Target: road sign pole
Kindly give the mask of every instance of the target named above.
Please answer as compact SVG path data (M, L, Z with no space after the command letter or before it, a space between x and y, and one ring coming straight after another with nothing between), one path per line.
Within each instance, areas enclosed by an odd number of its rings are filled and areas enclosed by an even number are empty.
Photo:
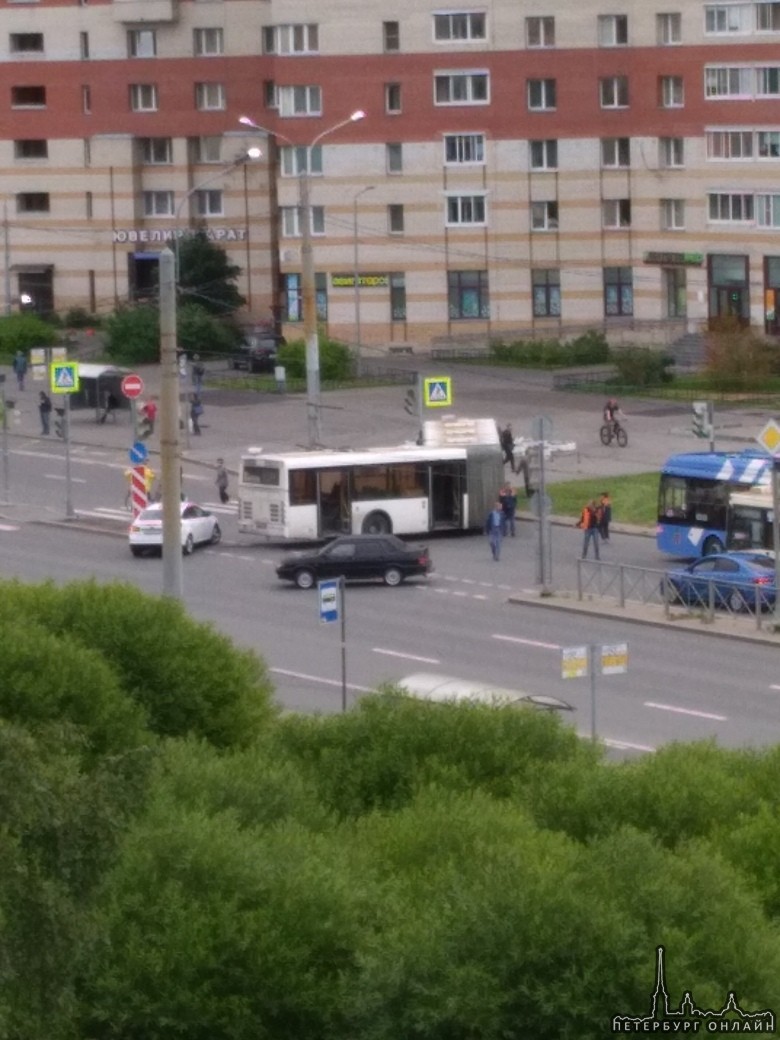
M594 744L597 742L597 705L596 682L596 646L590 643L588 653L588 661L590 684L591 706L591 738Z
M8 404L6 396L5 374L0 374L0 405L2 408L2 446L3 468L3 499L5 503L10 503L9 490L9 464L8 441L8 423L7 410Z
M775 456L772 461L772 482L773 520L772 524L775 574L775 599L773 617L773 626L775 631L780 631L780 456Z
M340 576L339 581L339 593L341 620L341 660L342 682L342 713L346 713L348 707L347 700L347 677L346 638L346 620L345 597L345 580L344 576Z
M63 427L65 454L66 496L66 519L70 520L75 518L75 511L73 506L72 497L71 461L70 446L70 393L64 394Z
M707 419L709 430L709 449L711 453L715 453L715 436L714 413L714 403L712 400L708 400L707 405Z

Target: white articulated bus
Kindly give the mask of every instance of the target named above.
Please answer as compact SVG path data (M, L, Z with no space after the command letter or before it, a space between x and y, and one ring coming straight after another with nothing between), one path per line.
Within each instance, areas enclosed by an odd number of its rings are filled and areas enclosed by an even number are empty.
M433 443L351 451L329 449L278 453L250 449L242 455L239 479L239 532L272 541L298 541L317 540L346 533L373 533L416 534L435 531L481 529L504 480L504 468L495 425L492 420L472 420L470 433L459 423L460 432L447 435L442 423L426 423L425 440ZM478 443L451 443L470 438Z
M773 520L774 516L772 492L770 486L763 486L751 491L732 492L729 504L727 523L727 549L773 549Z

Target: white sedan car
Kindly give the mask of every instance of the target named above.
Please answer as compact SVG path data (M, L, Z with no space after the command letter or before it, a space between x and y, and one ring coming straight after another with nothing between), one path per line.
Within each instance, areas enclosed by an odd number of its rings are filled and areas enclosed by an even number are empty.
M221 538L221 530L215 516L207 510L193 502L183 501L181 505L181 541L183 554L191 554L196 544L217 544ZM131 552L135 557L147 552L162 551L163 542L162 503L155 503L146 508L133 520L129 529L129 543Z

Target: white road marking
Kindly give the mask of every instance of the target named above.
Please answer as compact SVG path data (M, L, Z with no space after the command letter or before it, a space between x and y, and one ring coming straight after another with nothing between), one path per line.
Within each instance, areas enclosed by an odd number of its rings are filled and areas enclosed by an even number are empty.
M44 474L44 479L49 479L61 481L66 481L66 476L62 474ZM76 483L80 483L84 484L87 482L85 478L80 478L71 476L71 482Z
M493 639L546 649L557 650L561 650L561 645L511 636L499 634L492 634Z
M280 668L271 667L269 671L278 674L307 681L310 681L340 688L342 684L340 680L333 680ZM346 685L348 689L369 693L375 692L375 689L355 684L347 683Z
M441 663L438 659L414 655L382 648L373 647L372 652L389 656L411 660L423 663L437 665Z
M17 526L5 524L0 524L0 531L11 532L15 532L21 529Z
M656 748L648 746L615 739L602 738L602 743L609 747L624 750L633 750L645 752L655 752Z
M644 702L645 707L668 711L673 713L682 714L699 718L717 721L727 721L727 717L712 713L705 712L654 702Z
M780 691L780 684L770 684L769 688L773 690Z

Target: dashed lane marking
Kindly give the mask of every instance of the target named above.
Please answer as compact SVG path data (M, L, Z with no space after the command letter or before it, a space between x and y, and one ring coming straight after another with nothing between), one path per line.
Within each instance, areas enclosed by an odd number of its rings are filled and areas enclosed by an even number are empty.
M405 659L428 664L437 665L441 663L439 659L435 659L431 658L377 647L373 647L372 652L388 656Z
M678 706L663 704L655 702L644 702L645 707L668 711L673 713L686 715L699 718L723 722L727 721L727 717L718 714L683 708Z
M561 650L561 645L553 643L500 634L492 634L492 638L498 640L545 649L556 650Z
M314 682L341 688L343 683L339 680L335 680L275 667L272 667L268 670L275 674L284 675L293 678ZM347 688L356 691L369 693L376 692L374 688L357 685L358 684L346 683Z
M4 524L0 524L0 531L7 532L15 532L20 530L19 526L13 525Z

